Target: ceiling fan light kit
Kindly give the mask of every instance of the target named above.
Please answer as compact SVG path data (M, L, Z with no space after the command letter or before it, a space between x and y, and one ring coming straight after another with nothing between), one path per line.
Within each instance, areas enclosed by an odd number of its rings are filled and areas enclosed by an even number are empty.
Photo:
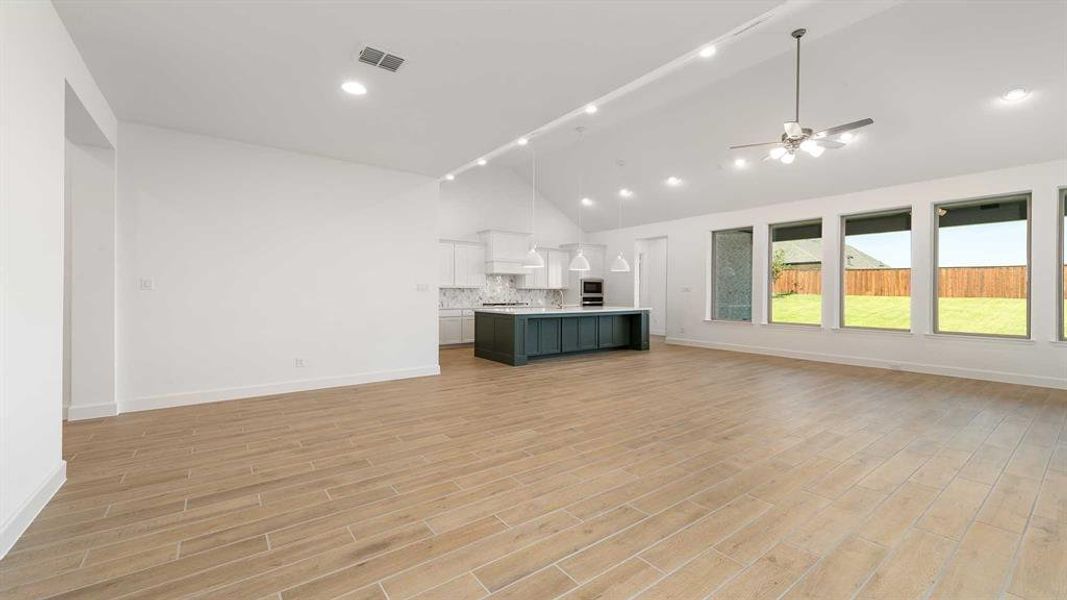
M795 161L798 150L802 150L814 158L821 156L828 149L835 149L843 147L853 139L853 130L873 124L873 119L867 118L818 131L802 126L799 118L800 98L800 40L806 33L806 29L801 28L793 31L791 35L796 41L795 96L795 108L794 119L783 124L784 131L779 141L731 146L732 150L771 146L767 159L778 160L784 164L791 164ZM830 140L831 136L838 136L838 140Z

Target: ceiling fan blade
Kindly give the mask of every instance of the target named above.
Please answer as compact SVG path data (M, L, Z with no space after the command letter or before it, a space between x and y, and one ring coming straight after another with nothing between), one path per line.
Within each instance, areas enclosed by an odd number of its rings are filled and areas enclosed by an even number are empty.
M797 138L803 135L803 130L799 123L795 122L785 122L783 125L787 137L792 138Z
M873 124L874 120L870 118L866 118L860 120L836 126L816 133L813 137L821 138L835 135L863 127Z
M837 149L846 146L846 144L841 142L825 139L820 139L815 141L817 141L819 145L829 149Z
M775 141L769 142L748 144L740 145L730 146L730 149L740 149L756 147L764 146L777 145L781 144L781 141Z

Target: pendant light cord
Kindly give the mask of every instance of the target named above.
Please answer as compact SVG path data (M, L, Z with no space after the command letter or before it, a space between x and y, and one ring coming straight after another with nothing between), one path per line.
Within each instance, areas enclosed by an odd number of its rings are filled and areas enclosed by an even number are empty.
M536 156L536 150L531 150L532 162L532 175L531 198L531 248L536 249L536 192L537 163Z
M578 247L580 253L583 248L582 241L583 241L582 218L584 199L583 191L585 166L583 161L579 176L579 213L578 217L579 237ZM579 151L583 150L584 132L584 127L578 127L579 141Z

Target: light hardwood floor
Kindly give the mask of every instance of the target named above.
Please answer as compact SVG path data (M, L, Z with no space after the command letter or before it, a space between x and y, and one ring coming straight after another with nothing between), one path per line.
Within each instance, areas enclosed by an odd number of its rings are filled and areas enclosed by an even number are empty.
M64 426L69 480L0 566L2 597L167 598L346 598L350 599L585 598L1067 598L1067 392L654 344L651 353L625 351L553 360L515 368L472 358L470 348L443 350L439 377L146 412Z

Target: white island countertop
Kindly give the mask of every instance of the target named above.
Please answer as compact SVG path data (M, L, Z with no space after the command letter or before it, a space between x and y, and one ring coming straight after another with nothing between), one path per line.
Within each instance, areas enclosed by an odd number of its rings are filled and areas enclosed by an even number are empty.
M475 312L499 314L520 315L542 315L589 314L598 314L643 311L649 311L651 308L643 307L601 306L571 306L562 308L550 307L509 307L475 308Z

